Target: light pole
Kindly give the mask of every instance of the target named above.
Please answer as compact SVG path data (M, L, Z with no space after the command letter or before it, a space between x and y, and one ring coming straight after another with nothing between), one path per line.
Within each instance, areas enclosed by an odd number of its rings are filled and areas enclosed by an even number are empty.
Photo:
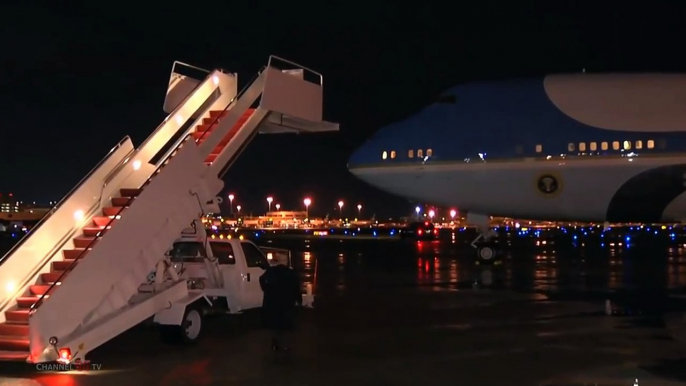
M275 204L275 207L277 211L279 211L281 206L280 204Z
M230 201L230 214L233 215L233 200L235 196L233 194L229 194L228 197Z
M453 221L457 213L456 210L452 209L450 212L451 221L452 219Z
M342 220L343 217L342 214L342 208L344 204L344 203L341 199L338 203L339 209L339 214Z
M358 217L362 218L361 217L361 211L362 205L360 204L357 205L358 213Z
M274 199L270 196L271 197L267 197L268 207L268 212L271 212L271 204L273 200Z
M303 202L306 207L306 218L309 218L309 207L312 201L310 198L305 198Z
M237 211L240 216L240 214L241 207L239 204L237 207Z
M428 214L431 220L433 221L433 219L435 215L435 214L434 210L430 210Z
M421 208L418 206L415 208L416 216L419 217L419 212L420 214Z

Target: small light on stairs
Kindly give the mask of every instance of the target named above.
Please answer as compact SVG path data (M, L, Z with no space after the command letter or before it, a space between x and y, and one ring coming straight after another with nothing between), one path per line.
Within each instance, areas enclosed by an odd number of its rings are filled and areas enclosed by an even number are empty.
M183 123L183 117L181 115L177 115L176 118L177 123L180 125Z
M214 75L212 78L213 82L215 86L219 84L219 79L217 75Z
M82 210L78 210L74 212L74 217L76 221L82 221L84 217L84 212Z
M14 292L16 289L16 284L13 282L9 282L6 284L6 288L7 292Z
M133 169L135 170L139 170L141 166L141 161L139 160L135 160L133 163Z

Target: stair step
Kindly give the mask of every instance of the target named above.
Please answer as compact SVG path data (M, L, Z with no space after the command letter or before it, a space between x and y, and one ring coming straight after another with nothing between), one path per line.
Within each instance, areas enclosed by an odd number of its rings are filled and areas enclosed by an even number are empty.
M42 283L51 283L59 281L57 280L61 281L65 278L60 279L61 275L65 272L63 271L52 271L54 272L44 273L40 275L40 276Z
M216 159L219 154L210 154L205 160L206 164L208 162L212 163Z
M84 253L85 249L83 248L74 248L76 249L63 250L63 255L65 260L70 260L79 259L84 257L91 251L89 250Z
M29 309L16 309L14 310L6 311L5 314L7 322L18 323L24 323L28 324L29 314Z
M30 309L32 305L36 303L41 298L38 296L27 296L25 297L21 297L17 298L17 303L19 308L22 309ZM0 330L0 335L10 335L8 334L3 334Z
M129 206L132 202L132 198L130 197L115 197L111 199L112 205L115 207L122 207Z
M29 331L29 325L27 324L0 323L0 336L9 336L28 337Z
M122 188L124 189L120 189L120 195L123 197L136 197L140 195L141 191L141 189L133 188Z
M93 218L93 225L96 227L113 226L117 221L117 220L107 216L97 216ZM116 208L119 209L121 208Z
M33 295L37 296L41 296L48 292L51 286L46 284L41 284L37 285L31 285L30 288L30 293ZM52 289L54 290L56 287Z
M121 215L123 211L122 212L122 207L105 207L104 206L103 211L104 216L114 216Z
M205 125L218 124L220 120L216 120L216 117L212 117L210 118L203 118L202 123L200 124Z
M215 111L210 111L210 118L214 118L219 117L219 116L224 117L228 115L228 110L213 110Z
M77 264L79 263L77 261L74 265L75 259L64 259L66 260L52 262L52 270L57 271L65 271L71 268Z
M96 244L98 239L94 237L90 237L80 236L82 237L77 237L73 239L74 244L75 248L91 248Z
M0 351L24 351L29 352L29 340L25 338L13 336L0 336Z
M29 352L15 351L0 351L0 361L8 362L12 361L13 362L25 362L29 356Z
M108 228L102 227L87 227L83 228L83 235L89 237L94 237L99 235L100 234L104 234L107 230L111 228L112 227L106 227Z
M194 130L195 133L201 133L201 134L207 131L209 135L217 126L218 128L218 123L213 123L215 124L201 124L196 126Z
M254 109L248 109L240 117L238 122L241 123L239 122L245 123L250 117L254 112ZM203 118L202 125L208 125L214 123L218 115L212 116L212 111L209 118ZM224 117L229 114L227 110L226 114L222 115L222 117ZM217 123L220 121L216 121Z

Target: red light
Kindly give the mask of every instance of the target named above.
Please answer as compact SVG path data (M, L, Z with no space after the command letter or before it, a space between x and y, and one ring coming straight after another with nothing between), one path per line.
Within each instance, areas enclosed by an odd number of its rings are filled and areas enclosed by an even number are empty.
M9 193L9 197L12 197L14 195L11 193Z
M420 229L417 231L418 235L420 235L424 232Z
M59 355L60 359L70 361L72 356L69 348L62 348L64 349L59 349Z
M434 229L434 234L438 234L438 229Z
M429 224L429 222L425 222L425 225L428 226Z

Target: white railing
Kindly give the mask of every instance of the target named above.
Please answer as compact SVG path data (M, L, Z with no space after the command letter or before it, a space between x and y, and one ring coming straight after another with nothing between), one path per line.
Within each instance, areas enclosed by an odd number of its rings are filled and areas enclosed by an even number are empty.
M303 79L316 84L323 88L323 75L309 68L288 60L272 55L269 59L268 63L268 67L270 67L285 71L296 69L301 69L314 76L319 81L314 81L308 77L303 76Z
M163 160L170 154L170 150L176 147L180 139L186 137L193 129L195 125L199 123L209 110L220 108L227 104L229 100L235 96L236 80L232 74L225 74L219 71L214 71L173 111L168 115L162 123L139 147L129 163L134 166L116 176L110 184L115 187L134 188L140 187L152 174ZM167 146L169 147L158 161L154 161L154 157ZM186 126L185 132L180 135L179 139L171 141L183 126ZM213 98L215 98L212 103L206 103ZM194 120L192 116L200 116ZM116 189L112 192L116 195Z
M103 191L103 185L113 169L126 162L135 149L128 135L116 145L21 241L2 258L0 273L0 285L3 289L0 293L0 321L4 321L5 316L4 311L14 305L15 299L26 291L30 285L35 284L37 275L44 270L50 269L48 264L52 259L62 258L56 255L64 249L85 224L88 219L100 209L101 195Z

